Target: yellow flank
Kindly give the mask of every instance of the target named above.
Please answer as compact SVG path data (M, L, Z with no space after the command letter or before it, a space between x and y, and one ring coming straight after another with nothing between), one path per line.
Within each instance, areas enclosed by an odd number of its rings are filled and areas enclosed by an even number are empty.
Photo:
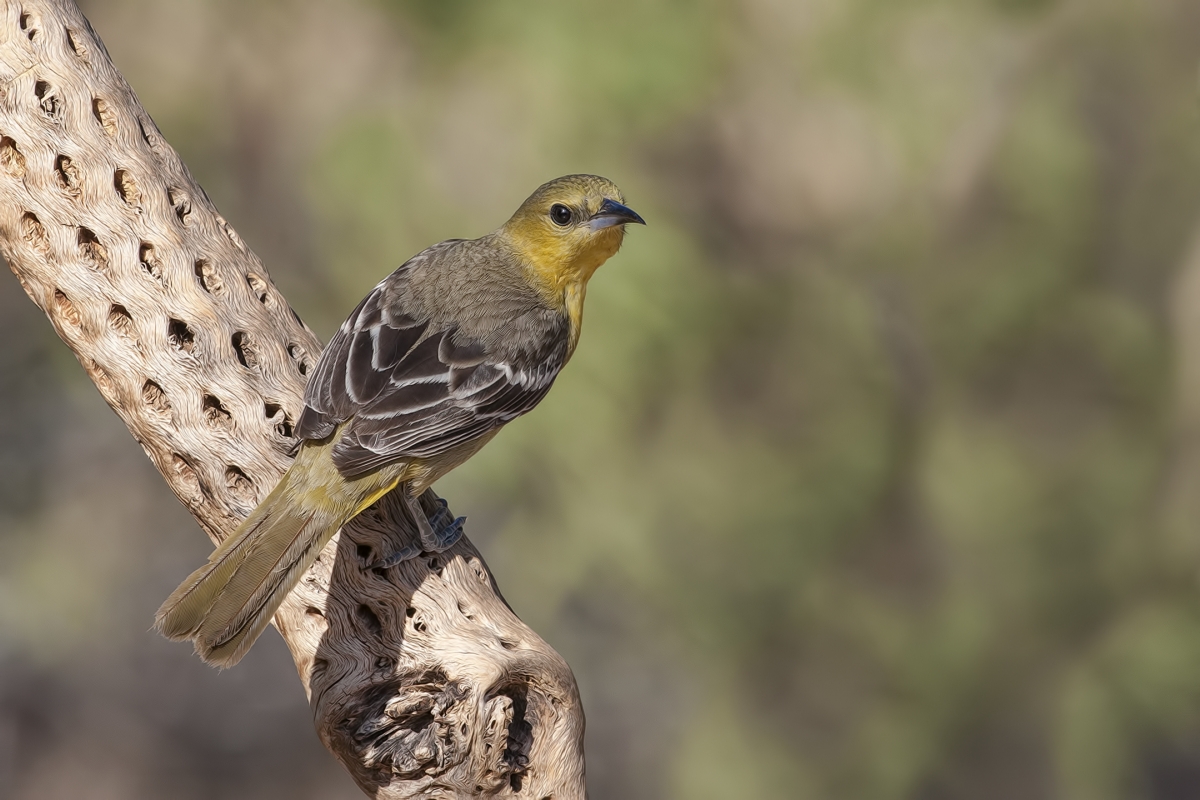
M417 459L409 462L401 479L406 485L411 495L417 496L439 479L470 458L497 434L499 429L493 429L475 438L427 459Z
M353 509L347 519L359 514L402 481L407 479L417 462L399 462L355 479L345 479L339 474L330 457L330 452L346 425L342 425L327 439L317 442L305 442L287 474L286 492L293 498L302 500L306 505L324 510Z
M400 481L399 476L374 491L368 494L361 500L360 500L351 517L352 518L363 512L382 497L394 489Z

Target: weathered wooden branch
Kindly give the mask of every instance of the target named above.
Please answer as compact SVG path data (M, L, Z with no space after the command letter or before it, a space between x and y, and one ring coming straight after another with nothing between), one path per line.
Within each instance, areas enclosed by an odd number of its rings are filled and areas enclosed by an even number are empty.
M299 411L305 379L321 348L273 285L262 265L220 215L147 115L82 14L70 0L6 2L0 22L0 250L30 297L42 309L182 502L214 541L222 540L270 489L291 460L291 423ZM478 552L465 539L448 553L416 559L384 572L365 565L410 541L416 532L401 503L383 502L339 533L274 618L293 655L322 739L366 793L378 798L445 797L583 798L583 716L574 679L565 661L510 611Z

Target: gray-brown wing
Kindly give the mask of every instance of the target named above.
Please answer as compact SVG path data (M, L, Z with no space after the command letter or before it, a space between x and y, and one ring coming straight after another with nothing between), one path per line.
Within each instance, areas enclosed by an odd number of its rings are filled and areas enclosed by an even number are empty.
M380 284L365 298L336 333L322 355L306 390L305 407L295 429L301 439L323 439L348 420L332 450L333 461L344 477L356 477L402 459L431 457L486 433L533 408L549 390L566 357L566 336L549 336L544 346L500 357L453 326L434 330L429 322L383 301L385 284Z

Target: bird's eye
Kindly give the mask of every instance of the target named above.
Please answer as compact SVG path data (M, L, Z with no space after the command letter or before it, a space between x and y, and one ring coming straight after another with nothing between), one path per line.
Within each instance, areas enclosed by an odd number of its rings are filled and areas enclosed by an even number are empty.
M554 223L560 226L565 226L571 222L573 216L571 209L564 205L560 204L554 204L550 209L550 216Z

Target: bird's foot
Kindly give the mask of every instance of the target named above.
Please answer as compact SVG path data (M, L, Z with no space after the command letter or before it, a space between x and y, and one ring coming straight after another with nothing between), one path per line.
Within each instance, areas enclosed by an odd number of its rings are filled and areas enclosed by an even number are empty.
M453 517L445 500L437 498L438 508L431 517L425 518L418 503L414 503L423 552L440 553L451 547L461 538L466 517ZM428 524L422 525L422 520Z
M421 548L415 545L408 545L400 550L384 558L378 560L370 564L366 569L377 570L386 570L399 564L417 557L422 553Z
M389 556L373 563L369 569L386 569L397 565L425 553L440 553L452 547L462 536L466 517L454 518L445 500L438 497L438 508L431 517L427 517L416 498L409 498L409 507L418 528L420 545L412 544Z

